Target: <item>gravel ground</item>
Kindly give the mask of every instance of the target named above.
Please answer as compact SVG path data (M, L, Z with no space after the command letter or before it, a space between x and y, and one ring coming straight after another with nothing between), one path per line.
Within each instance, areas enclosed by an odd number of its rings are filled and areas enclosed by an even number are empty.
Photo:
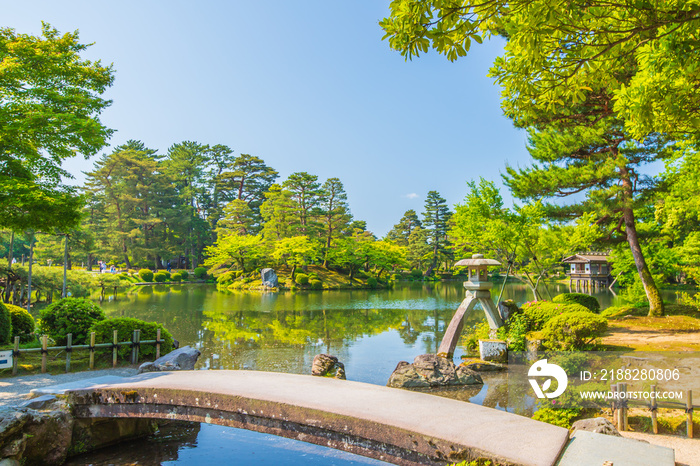
M624 437L629 438L646 441L652 444L672 448L675 450L675 458L677 466L696 466L700 465L700 439L691 439L684 437L665 435L661 435L633 432L620 432Z
M82 380L92 378L110 375L123 377L136 375L137 368L126 367L126 368L109 369L61 374L56 375L44 374L14 377L0 378L0 406L15 404L25 400L29 397L30 390L37 388Z

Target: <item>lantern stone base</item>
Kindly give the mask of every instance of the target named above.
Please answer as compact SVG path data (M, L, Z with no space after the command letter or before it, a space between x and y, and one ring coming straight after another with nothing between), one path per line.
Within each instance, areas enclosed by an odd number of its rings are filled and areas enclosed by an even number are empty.
M493 339L494 340L479 340L479 346L480 358L485 361L500 363L507 363L507 345L505 341Z

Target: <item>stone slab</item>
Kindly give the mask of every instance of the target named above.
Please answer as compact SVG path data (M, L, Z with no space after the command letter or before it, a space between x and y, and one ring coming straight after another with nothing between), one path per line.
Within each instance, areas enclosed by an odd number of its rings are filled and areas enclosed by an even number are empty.
M221 404L231 399L233 407L246 403L251 406L258 406L258 414L271 417L292 415L305 422L312 422L319 427L322 422L316 413L323 412L349 421L345 428L375 426L382 432L392 428L397 432L408 432L415 438L439 439L449 445L460 446L489 453L510 463L527 466L553 466L568 440L568 430L499 410L427 394L363 383L302 375L256 371L222 371L189 371L144 373L114 385L94 389L103 395L97 398L104 400L127 393L132 397L130 403L143 398L145 403L189 403L193 406L206 407L211 399ZM77 402L96 399L87 390L68 394ZM294 406L293 411L283 406Z
M57 399L55 395L44 395L25 401L19 404L18 407L23 408L27 408L34 409L38 410L43 409L51 405Z
M603 465L605 461L609 461L615 466L675 466L675 454L673 449L659 446L636 440L578 430L575 434L563 453L557 466L580 466Z
M45 395L62 395L69 390L76 390L93 388L121 383L130 379L129 377L111 376L102 376L98 377L79 380L72 382L43 387L30 390L31 397L37 397Z

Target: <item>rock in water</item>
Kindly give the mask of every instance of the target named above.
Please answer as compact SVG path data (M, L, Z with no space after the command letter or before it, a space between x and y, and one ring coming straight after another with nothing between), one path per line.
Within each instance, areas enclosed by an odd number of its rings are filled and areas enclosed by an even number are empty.
M265 268L261 270L262 287L263 286L265 287L276 288L279 286L278 278L275 272L272 268Z
M314 357L312 365L312 376L332 377L345 380L346 379L344 366L335 356L324 354L319 354Z
M574 422L570 431L572 435L577 430L587 431L597 433L621 437L621 435L612 423L608 420L602 417L583 419Z
M389 379L387 386L398 388L422 388L467 385L484 384L481 376L469 368L462 366L456 366L453 361L433 354L424 354L416 357L413 364L403 361L399 363Z
M185 346L169 353L161 357L152 363L148 362L141 365L138 373L160 371L185 370L193 370L198 358L201 354L201 352L195 348L189 346Z

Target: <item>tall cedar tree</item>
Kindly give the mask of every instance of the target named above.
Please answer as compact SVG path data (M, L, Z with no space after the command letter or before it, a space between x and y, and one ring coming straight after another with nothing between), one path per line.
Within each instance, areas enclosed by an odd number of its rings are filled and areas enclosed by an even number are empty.
M422 227L422 224L414 210L407 210L400 220L387 234L386 238L401 246L407 246L409 242L409 236L416 227Z
M321 186L320 199L320 205L321 221L323 225L323 233L325 241L325 250L323 264L324 268L328 266L328 257L327 253L332 247L333 240L341 235L349 232L349 225L352 219L347 201L347 196L342 183L339 178L330 178Z
M428 230L429 242L433 249L433 255L430 269L435 268L438 262L438 257L440 252L444 252L449 243L447 237L448 223L452 214L446 204L446 200L440 196L437 191L429 191L425 203L423 217L423 226Z
M292 198L296 205L297 214L299 219L299 231L302 235L315 236L318 232L319 226L316 220L320 200L321 188L316 175L311 175L305 172L297 172L290 175L287 180L283 183L283 187L292 193Z

